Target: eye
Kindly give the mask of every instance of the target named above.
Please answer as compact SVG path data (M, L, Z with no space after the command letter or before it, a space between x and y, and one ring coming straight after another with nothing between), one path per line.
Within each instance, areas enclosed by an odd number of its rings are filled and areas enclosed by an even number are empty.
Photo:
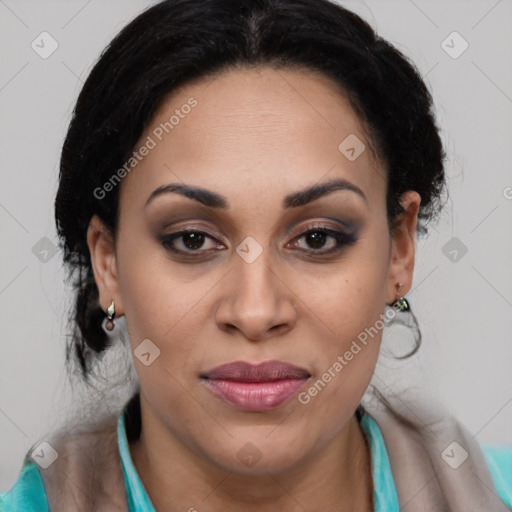
M224 248L224 245L219 242L212 236L205 232L197 230L184 230L168 235L166 235L161 238L161 242L164 247L175 253L187 254L199 253L216 249Z
M355 243L357 239L353 234L319 225L312 225L300 235L294 238L287 246L293 249L299 249L313 255L322 255L334 252ZM226 249L225 245L219 242L217 238L221 238L220 234L212 235L206 232L196 229L183 230L161 237L161 244L168 250L176 254L184 256L198 257L212 251Z
M291 243L292 247L301 249L312 254L321 255L334 252L346 246L354 244L357 240L355 236L346 232L327 228L321 225L314 225L297 237Z

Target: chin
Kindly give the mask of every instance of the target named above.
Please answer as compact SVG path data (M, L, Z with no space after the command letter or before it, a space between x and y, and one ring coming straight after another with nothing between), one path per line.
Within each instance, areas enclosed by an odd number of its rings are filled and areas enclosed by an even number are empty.
M264 475L269 473L274 474L284 473L300 465L307 456L303 443L300 444L300 451L298 451L297 435L286 436L286 441L277 436L273 439L267 435L272 430L268 430L263 434L253 436L249 435L240 436L236 438L230 438L230 442L223 445L219 443L220 452L210 453L209 457L215 464L227 471L240 474Z

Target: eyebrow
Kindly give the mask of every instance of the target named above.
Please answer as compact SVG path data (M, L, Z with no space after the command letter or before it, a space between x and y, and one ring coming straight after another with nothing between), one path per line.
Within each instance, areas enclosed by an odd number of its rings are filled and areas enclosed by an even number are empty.
M351 191L362 197L367 203L367 199L364 193L359 187L344 179L333 179L328 181L314 185L288 195L283 199L283 208L286 209L303 206L317 199L335 191L342 190ZM145 207L156 198L165 194L172 193L176 193L199 202L208 207L213 208L226 209L230 206L225 196L201 187L179 183L171 183L159 187L152 192L145 203Z

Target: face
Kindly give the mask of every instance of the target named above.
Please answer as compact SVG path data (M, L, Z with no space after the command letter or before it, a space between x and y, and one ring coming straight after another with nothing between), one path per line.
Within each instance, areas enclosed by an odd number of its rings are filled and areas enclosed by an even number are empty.
M228 470L242 472L280 471L296 466L324 448L342 431L354 412L370 381L378 357L382 327L371 337L365 329L381 325L386 303L395 302L397 282L402 282L401 296L410 289L414 257L414 241L419 195L411 191L402 198L406 213L400 217L395 237L390 237L386 217L386 170L372 152L362 124L341 91L325 77L307 71L261 68L231 70L209 79L187 84L166 99L137 145L150 148L120 184L120 218L115 245L94 216L88 238L103 309L114 299L117 316L125 314L132 350L150 354L133 360L140 382L144 419L159 425L173 439L200 458ZM241 382L240 373L233 382L225 372L217 381L210 370L224 364L243 361L253 365L270 361L281 361L278 385L263 371L259 382ZM262 459L252 467L244 461L244 450L254 450Z

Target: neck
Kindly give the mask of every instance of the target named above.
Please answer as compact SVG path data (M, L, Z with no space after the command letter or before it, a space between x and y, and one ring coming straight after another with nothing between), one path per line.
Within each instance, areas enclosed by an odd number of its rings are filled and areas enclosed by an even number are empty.
M338 434L318 452L291 470L284 473L243 474L227 471L213 464L187 448L141 404L142 426L140 438L129 445L134 464L156 510L185 510L206 512L224 509L231 510L240 508L248 512L271 512L277 509L289 512L309 510L355 510L369 512L373 510L373 486L370 451L360 425L355 416L351 417Z

